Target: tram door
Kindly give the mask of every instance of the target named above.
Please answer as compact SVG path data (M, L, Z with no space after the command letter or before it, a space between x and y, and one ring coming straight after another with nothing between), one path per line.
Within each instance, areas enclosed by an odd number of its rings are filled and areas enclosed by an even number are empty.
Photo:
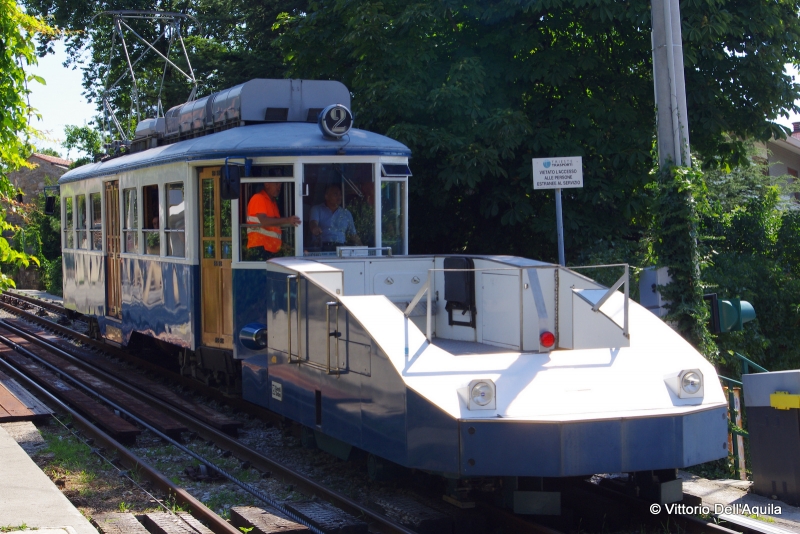
M105 182L105 199L106 255L106 316L122 319L121 306L121 256L119 191L119 182L115 181Z
M209 167L201 170L199 174L201 203L200 220L202 339L202 345L219 348L233 348L232 269L232 226L231 201L220 199L220 177L221 167Z

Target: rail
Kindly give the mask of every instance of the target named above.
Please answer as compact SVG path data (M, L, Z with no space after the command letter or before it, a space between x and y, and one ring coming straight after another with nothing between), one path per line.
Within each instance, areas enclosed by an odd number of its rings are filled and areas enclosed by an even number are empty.
M623 264L593 265L587 266L580 266L570 267L571 270L597 268L603 268L624 267L624 273L608 290L606 294L602 297L592 309L596 313L604 303L624 284L624 319L623 334L626 338L630 338L629 327L629 301L630 287L629 264L625 263Z
M341 246L336 248L336 257L342 257L365 256L370 256L370 252L373 252L372 256L378 256L377 252L387 252L387 257L392 257L392 247L375 247L353 246Z
M414 534L411 530L400 524L394 519L363 506L349 497L333 490L271 457L250 448L237 439L211 426L164 399L155 396L139 387L127 383L102 370L92 369L93 373L99 378L152 405L185 425L204 439L212 441L221 449L231 451L240 461L247 461L262 472L272 472L299 486L301 491L314 495L355 516L364 516L375 523L381 533ZM254 487L256 493L250 491L248 483L238 479L191 450L190 455L218 472L224 477L267 504L276 508L295 521L309 527L311 532L319 532L316 528L284 507L282 503ZM183 451L184 445L173 440L139 419L126 408L93 391L93 395L102 400L132 420L151 430L163 440ZM36 343L58 354L80 369L88 369L94 366L44 339L38 339ZM205 506L179 487L177 494L193 509L203 513ZM2 326L27 339L35 336L3 321ZM91 387L76 379L75 386L86 391L91 391ZM46 367L53 369L51 365L32 354L32 358ZM67 380L73 380L64 370L56 369ZM227 524L223 531L232 533L233 527ZM163 483L171 483L167 478L161 477ZM0 358L0 364L5 364L4 360Z
M743 382L722 375L718 375L719 380L727 385L729 421L729 432L731 435L731 452L734 458L734 476L741 477L746 471L746 466L744 456L744 439L749 437L749 433L742 427L741 408L741 401L740 392L743 386ZM742 362L742 374L748 374L751 366L757 372L769 372L763 367L737 352L734 352L734 356Z

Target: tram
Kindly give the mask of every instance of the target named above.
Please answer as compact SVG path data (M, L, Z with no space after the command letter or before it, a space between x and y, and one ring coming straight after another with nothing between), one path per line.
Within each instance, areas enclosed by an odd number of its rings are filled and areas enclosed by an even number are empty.
M170 109L163 118L143 120L126 154L72 170L60 178L64 305L93 319L97 335L121 346L146 335L174 349L183 373L240 393L245 399L302 424L321 447L344 458L356 447L380 462L441 474L453 482L452 496L475 479L504 480L504 498L518 511L538 514L557 506L541 481L604 473L626 473L657 501L670 502L683 498L675 470L727 455L727 406L714 367L672 329L628 297L628 271L609 289L576 270L516 256L408 255L409 148L393 139L353 128L348 88L333 81L255 80ZM248 202L268 183L280 184L274 199L283 217L298 216L300 225L280 227L280 248L266 261L249 246ZM321 242L310 217L332 188L353 219L353 240L336 244Z

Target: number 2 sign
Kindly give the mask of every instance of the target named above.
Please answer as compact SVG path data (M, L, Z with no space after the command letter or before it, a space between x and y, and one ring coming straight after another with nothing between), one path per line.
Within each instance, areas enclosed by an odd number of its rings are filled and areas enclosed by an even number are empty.
M323 109L319 116L318 121L319 126L323 134L327 137L339 138L348 133L352 126L353 119L352 114L348 108L340 104L334 104Z

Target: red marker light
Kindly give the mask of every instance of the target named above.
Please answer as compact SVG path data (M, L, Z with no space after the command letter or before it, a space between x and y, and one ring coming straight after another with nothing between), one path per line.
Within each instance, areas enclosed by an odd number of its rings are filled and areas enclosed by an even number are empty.
M540 336L540 344L544 347L549 348L555 345L555 335L548 331L544 331Z

